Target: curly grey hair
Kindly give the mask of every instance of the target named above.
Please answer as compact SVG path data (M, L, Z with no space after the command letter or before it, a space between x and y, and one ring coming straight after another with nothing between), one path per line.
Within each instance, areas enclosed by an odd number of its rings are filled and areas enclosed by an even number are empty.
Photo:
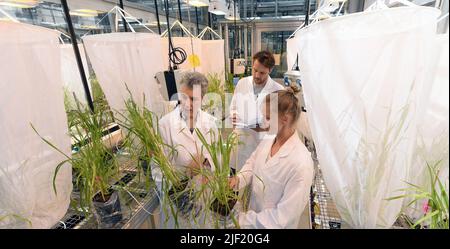
M208 80L203 74L196 72L187 72L183 74L180 84L180 86L185 86L189 88L190 89L194 89L194 85L199 85L201 88L201 95L204 96L207 92L208 84Z

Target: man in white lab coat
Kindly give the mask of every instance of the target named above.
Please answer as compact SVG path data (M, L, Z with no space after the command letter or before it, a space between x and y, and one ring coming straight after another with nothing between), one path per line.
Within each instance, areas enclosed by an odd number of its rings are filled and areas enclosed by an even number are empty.
M236 162L231 167L236 167L236 171L240 170L267 132L268 131L260 127L263 118L262 118L260 106L266 96L271 93L285 88L270 78L270 74L273 69L275 64L275 60L272 54L267 51L262 51L257 53L253 57L252 72L252 76L247 77L240 80L235 89L230 108L230 114L235 131L239 136L240 143L237 147L236 153L234 153L232 162Z
M194 129L198 129L209 143L212 141L217 141L218 130L215 118L209 114L200 109L201 101L207 90L208 81L206 77L199 73L192 72L188 72L183 75L180 85L180 105L161 119L159 123L159 131L162 138L165 143L175 148L177 152L173 154L166 153L176 170L180 171L186 176L191 177L189 184L195 188L200 187L202 179L196 177L194 172L197 167L208 166L213 170L214 165L206 163L202 165L197 162L205 162L205 159L212 162L209 155L199 139ZM182 217L180 212L176 222L168 206L164 206L161 211L160 228L201 228L207 226L204 221L204 217L199 217L186 219ZM157 166L152 169L152 174L160 192L161 192L163 176ZM191 216L195 214L195 209L187 215Z

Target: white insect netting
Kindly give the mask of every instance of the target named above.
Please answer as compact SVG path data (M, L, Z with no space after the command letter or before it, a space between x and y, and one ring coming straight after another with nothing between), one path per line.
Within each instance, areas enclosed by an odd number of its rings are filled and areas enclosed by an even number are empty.
M202 64L201 60L202 56L202 42L199 38L183 37L172 37L172 43L174 48L182 48L186 52L187 58L182 64L178 65L178 69L185 69L194 70L198 72L202 72ZM164 64L164 70L167 70L169 67L169 41L167 37L162 37L160 41L162 51L162 55L161 59Z
M129 97L127 86L137 104L141 104L145 94L145 106L160 116L165 112L163 102L155 76L157 72L165 71L162 53L161 38L157 35L145 33L110 33L112 34L91 35L83 38L87 54L91 63L98 80L112 109L116 111L123 112L125 108L125 102Z
M433 46L436 29L436 19L440 13L436 9L424 7L403 7L363 13L359 13L330 19L313 24L298 32L295 39L299 58L305 101L312 133L326 184L329 189L341 216L348 225L355 228L390 228L402 208L402 200L387 201L386 199L398 194L397 190L405 187L404 181L408 179L408 173L411 168L415 150L418 125L423 118L424 112L430 96L428 89L432 83L431 69L434 59L430 51Z
M71 150L70 138L68 134L67 119L64 108L63 89L61 82L61 69L58 33L51 30L26 24L0 21L0 33L5 35L0 36L0 102L0 135L2 139L0 143L0 227L11 228L50 228L62 218L68 209L72 187L70 164L62 167L56 179L57 196L53 189L53 179L55 168L65 158L39 138L30 125L33 124L37 131L65 153L70 154Z
M217 74L217 75L223 84L225 81L225 69L224 46L224 40L202 40L201 43L202 51L201 55L200 60L201 71L200 72L206 75L210 74L213 75Z
M430 188L431 184L427 164L435 168L440 171L440 179L445 186L448 195L449 169L449 34L443 35L436 35L434 49L429 53L434 53L436 64L433 63L434 67L433 76L430 86L431 93L428 106L419 124L418 129L417 144L415 156L408 181L425 189ZM412 219L417 219L423 216L422 206L425 204L420 202L411 208L407 208L407 213ZM406 206L412 199L406 199L404 203Z
M76 58L74 52L72 44L64 44L60 45L61 55L61 71L63 83L65 90L65 94L67 95L70 107L70 108L75 109L76 107L74 98L74 94L79 101L84 104L87 104L84 88L82 82L77 64ZM88 71L88 66L83 45L78 45L79 49L85 71L86 76L87 80L89 78Z

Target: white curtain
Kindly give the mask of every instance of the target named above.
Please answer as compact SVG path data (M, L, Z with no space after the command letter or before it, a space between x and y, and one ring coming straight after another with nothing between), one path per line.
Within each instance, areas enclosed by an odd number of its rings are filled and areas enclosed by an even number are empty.
M63 83L63 85L69 96L70 103L72 108L75 108L75 101L72 94L75 94L78 100L83 104L87 104L84 88L82 83L76 59L73 48L72 44L60 44L61 56L61 72ZM79 48L82 61L86 76L86 79L89 79L89 75L88 66L85 54L83 45L79 44ZM89 89L91 84L88 81Z
M224 46L224 40L202 40L201 43L202 51L200 60L201 70L200 72L206 75L211 74L217 74L223 83L225 82L225 69Z
M0 157L0 218L0 228L30 228L28 220L33 228L50 228L60 220L65 214L69 205L70 195L72 188L70 164L62 167L56 179L57 194L56 196L52 186L54 172L57 164L65 159L59 153L42 141L29 125L33 124L37 131L65 153L70 154L71 143L68 134L67 120L64 108L58 33L48 29L24 24L0 21L0 87Z
M185 69L194 70L198 72L202 72L202 64L203 64L201 60L202 56L202 42L199 38L183 37L172 37L172 43L174 48L181 48L185 50L187 57L186 61L179 65L178 66L179 69ZM169 45L168 38L164 37L161 38L162 50L163 56L161 57L163 61L164 65L164 70L167 70L169 66ZM189 59L194 57L200 59L200 64L196 65L192 63L193 61Z
M165 112L162 98L159 87L155 78L156 73L164 70L161 38L157 35L145 33L112 33L106 34L86 36L83 40L85 45L86 51L98 80L112 109L123 113L125 106L124 101L129 98L128 88L133 95L133 97L138 104L143 103L143 99L145 94L145 106L160 116Z
M419 124L418 129L417 143L413 167L410 171L409 182L419 186L425 189L430 188L430 176L428 170L427 164L434 167L440 171L440 179L445 186L448 194L449 168L449 34L436 35L435 43L430 53L434 53L436 63L432 74L434 78L430 87L431 92L430 103ZM425 204L420 202L411 208L407 208L407 213L412 219L417 219L423 216L422 206ZM406 207L411 199L407 198L404 202Z
M386 198L399 194L398 190L405 187L404 181L408 179L408 172L411 167L415 148L418 122L422 119L425 106L429 97L429 88L432 83L430 69L433 59L429 52L434 43L438 10L422 7L415 8L403 7L364 13L358 13L319 22L299 31L297 35L297 43L304 95L312 132L324 178L344 222L355 228L387 228L391 227L402 207L402 200L387 201Z

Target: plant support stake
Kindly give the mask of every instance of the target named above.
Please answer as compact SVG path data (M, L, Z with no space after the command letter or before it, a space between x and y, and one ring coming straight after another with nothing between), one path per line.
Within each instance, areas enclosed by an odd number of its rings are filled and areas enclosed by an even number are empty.
M87 80L83 66L77 41L72 22L67 2L67 0L61 0L61 2L65 16L68 27L69 32L72 42L72 44L76 59L80 75L83 85L87 101L91 112L94 112L94 107L92 98L90 92Z

